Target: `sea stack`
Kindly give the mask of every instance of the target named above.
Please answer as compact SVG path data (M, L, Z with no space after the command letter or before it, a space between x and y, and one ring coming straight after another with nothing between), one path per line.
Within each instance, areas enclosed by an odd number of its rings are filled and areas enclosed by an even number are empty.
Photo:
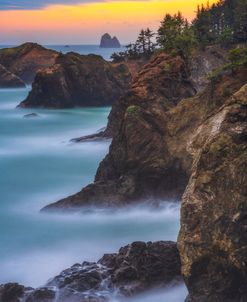
M107 33L106 33L101 37L100 48L120 48L121 46L121 45L119 41L115 35L113 38Z

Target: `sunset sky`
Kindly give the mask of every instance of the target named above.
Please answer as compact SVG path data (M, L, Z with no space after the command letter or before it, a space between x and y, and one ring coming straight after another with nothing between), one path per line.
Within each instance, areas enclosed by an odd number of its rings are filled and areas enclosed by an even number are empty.
M117 35L122 43L126 43L134 41L140 29L148 27L154 30L156 30L165 13L174 13L180 10L187 19L192 19L198 4L206 1L194 0L181 1L177 0L133 0L135 1L115 0L43 0L0 0L0 44L17 44L28 41L37 42L43 44L98 44L102 34L108 32L113 35Z

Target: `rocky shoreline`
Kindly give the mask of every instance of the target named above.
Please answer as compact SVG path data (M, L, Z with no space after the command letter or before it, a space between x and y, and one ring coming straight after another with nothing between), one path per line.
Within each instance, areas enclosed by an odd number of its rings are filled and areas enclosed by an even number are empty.
M89 262L78 263L67 269L57 276L49 281L46 285L38 289L28 288L15 283L11 283L0 286L0 302L7 302L82 302L106 302L111 300L113 296L118 299L134 296L152 289L160 289L177 285L182 283L180 259L176 243L169 241L161 241L157 242L135 242L120 249L118 253L104 255L97 263Z

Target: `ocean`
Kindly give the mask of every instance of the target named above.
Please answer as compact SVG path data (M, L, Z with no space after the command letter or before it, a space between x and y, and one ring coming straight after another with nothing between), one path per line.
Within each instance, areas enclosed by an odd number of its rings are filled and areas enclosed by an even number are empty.
M105 253L117 252L120 247L135 241L176 240L179 228L180 205L165 202L162 209L156 211L144 206L135 207L113 213L97 211L92 213L59 215L38 212L42 207L59 199L79 191L82 187L93 181L97 167L108 151L110 141L75 143L69 142L72 138L93 133L107 124L107 117L111 108L81 108L52 110L42 109L21 109L16 107L27 95L30 88L0 90L0 166L1 170L0 183L1 198L0 203L0 283L15 282L34 287L43 285L49 279L75 263L86 261L96 261ZM177 288L149 294L129 301L140 302L183 302L188 292L184 285ZM35 118L23 118L27 113L34 113L39 115ZM100 53L105 57L110 55L104 51Z

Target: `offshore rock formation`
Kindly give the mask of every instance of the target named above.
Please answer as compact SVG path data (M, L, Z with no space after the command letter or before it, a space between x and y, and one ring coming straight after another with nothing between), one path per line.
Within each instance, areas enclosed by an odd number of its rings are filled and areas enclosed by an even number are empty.
M107 33L106 33L101 37L100 48L120 48L121 46L120 42L119 41L116 36L112 37Z
M246 301L247 293L247 219L247 100L247 84L231 97L211 116L199 127L188 147L196 152L193 164L191 177L183 198L181 215L181 229L179 239L179 246L182 263L182 269L190 294L190 301L203 302L229 302L235 302ZM196 150L198 145L202 145L200 150Z
M66 108L80 106L103 106L110 105L126 92L131 79L131 75L125 64L113 64L104 60L101 56L93 55L81 55L71 52L65 55L61 54L57 57L56 62L53 66L43 70L38 73L32 86L32 89L27 98L18 106L23 107L35 107L58 108Z
M39 69L45 68L50 66L54 64L55 60L58 55L58 53L52 50L47 49L35 43L26 43L17 47L10 48L0 49L0 64L4 66L7 70L14 74L27 84L31 84L35 76Z
M0 65L0 88L21 88L25 87L25 83L18 77L12 73L7 70L4 66Z
M97 263L85 262L81 264L76 264L64 271L53 279L48 282L44 287L36 289L26 288L17 284L8 284L0 286L0 302L15 302L19 301L26 302L80 302L107 302L113 297L129 297L153 289L176 285L181 282L181 265L176 243L161 241L152 243L136 242L121 248L117 254L105 254Z

